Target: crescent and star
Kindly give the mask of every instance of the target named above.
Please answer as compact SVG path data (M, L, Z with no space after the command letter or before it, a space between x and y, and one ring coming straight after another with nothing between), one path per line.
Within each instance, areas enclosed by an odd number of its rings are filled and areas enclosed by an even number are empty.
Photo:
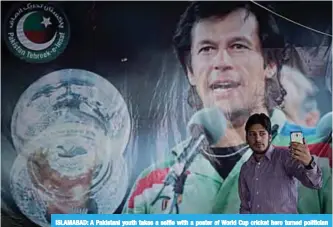
M39 44L32 42L27 38L24 32L24 28L23 30L25 20L32 14L37 13L37 11L32 11L34 12L30 12L24 15L18 22L16 30L17 34L17 37L20 42L25 48L30 49L36 51L44 50L45 49L52 45L52 44L56 38L57 34L57 32L55 32L55 33L51 40L45 43ZM47 18L43 17L43 21L41 22L45 27L46 29L49 25L53 25L52 24L50 20L50 17Z

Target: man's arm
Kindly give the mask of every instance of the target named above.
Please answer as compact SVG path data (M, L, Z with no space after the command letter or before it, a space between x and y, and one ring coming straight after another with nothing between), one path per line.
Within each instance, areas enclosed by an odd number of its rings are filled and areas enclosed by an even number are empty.
M244 165L243 165L240 172L238 186L240 201L241 201L240 208L240 214L249 214L250 212L249 202L250 200L250 193L247 186L244 176L245 172L244 171Z
M332 150L332 146L331 139L327 140L324 140L324 142L320 144L314 145L310 149L312 154L313 154L318 157L317 162L317 164L322 172L323 177L323 186L318 192L321 207L320 208L320 213L323 214L332 214L332 170L331 166Z
M144 184L149 185L150 183L146 180L150 180L149 179L145 177L150 174L151 170L151 168L147 168L139 175L132 188L125 204L122 213L125 214L147 214L147 199L144 195L144 192L146 189Z
M135 214L160 213L163 211L156 208L156 210L151 206L151 202L155 200L160 190L163 186L163 183L169 171L169 168L173 166L178 153L182 152L184 148L188 143L190 139L176 145L172 150L172 151L166 159L166 161L154 164L149 167L142 172L137 179L132 189L124 207L122 213Z
M321 188L323 183L322 180L322 172L318 165L317 164L313 158L312 162L312 166L307 167L302 163L294 157L292 155L291 151L286 150L285 149L283 153L285 166L287 172L290 176L294 176L296 178L306 187L314 189L319 189Z
M134 193L138 190L138 183L140 179L140 175L132 188L125 204L122 211L123 214L144 214L146 213L145 204L146 204L145 201L140 202L142 203L137 202L139 201L135 202L135 197Z
M136 181L130 193L122 212L124 214L147 214L151 212L151 207L150 203L155 199L160 189L163 185L163 183L169 171L170 165L171 167L173 163L173 159L156 165L153 165L144 170L139 176Z

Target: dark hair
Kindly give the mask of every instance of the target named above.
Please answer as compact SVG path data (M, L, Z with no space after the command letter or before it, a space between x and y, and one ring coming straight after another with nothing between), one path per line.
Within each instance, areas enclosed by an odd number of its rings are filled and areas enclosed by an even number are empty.
M277 75L271 79L267 79L267 87L265 97L267 97L266 104L269 110L277 106L281 106L283 102L286 92L280 82L280 70L282 66L288 59L286 50L287 48L284 38L280 33L276 22L272 15L266 10L265 10L251 2L227 1L229 2L217 1L212 2L208 1L204 1L202 2L191 2L181 17L173 38L173 44L178 58L185 72L187 73L187 67L191 70L191 62L190 55L192 38L191 36L192 30L196 23L203 19L207 19L216 16L222 16L230 13L239 8L245 8L248 12L247 18L250 12L255 15L259 26L259 36L264 54L265 64L266 65L274 62L277 66ZM197 95L195 89L191 86L188 101L191 107L201 107L197 103L197 97L190 97L192 95ZM282 48L282 51L276 51L267 48Z
M246 123L245 128L247 134L251 126L253 126L255 124L259 124L263 126L270 135L271 133L271 122L269 117L265 114L264 113L260 113L260 114L257 113L250 116Z

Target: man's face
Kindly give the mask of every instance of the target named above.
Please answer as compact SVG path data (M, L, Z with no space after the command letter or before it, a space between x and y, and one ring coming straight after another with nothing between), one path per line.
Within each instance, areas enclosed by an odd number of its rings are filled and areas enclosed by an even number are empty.
M274 75L275 66L271 66L264 69L264 61L261 50L260 42L258 34L258 25L255 17L251 13L246 19L247 13L245 9L239 9L223 17L217 18L212 18L199 21L192 29L191 64L193 70L188 69L188 77L191 85L195 86L198 93L203 103L204 107L217 106L221 108L227 115L242 110L249 110L262 107L264 103L265 82L265 78Z
M246 136L247 142L254 153L261 154L265 153L268 148L270 144L271 136L264 127L260 124L255 124L251 126Z

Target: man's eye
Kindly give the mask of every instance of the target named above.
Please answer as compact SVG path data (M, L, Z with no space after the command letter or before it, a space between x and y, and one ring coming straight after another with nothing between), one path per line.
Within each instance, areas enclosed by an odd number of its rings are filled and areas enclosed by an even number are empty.
M207 53L212 51L214 48L211 46L206 46L201 48L200 47L199 53L204 52L202 53Z
M237 43L235 44L234 44L231 46L233 50L234 49L248 49L248 47L247 46L242 44Z

